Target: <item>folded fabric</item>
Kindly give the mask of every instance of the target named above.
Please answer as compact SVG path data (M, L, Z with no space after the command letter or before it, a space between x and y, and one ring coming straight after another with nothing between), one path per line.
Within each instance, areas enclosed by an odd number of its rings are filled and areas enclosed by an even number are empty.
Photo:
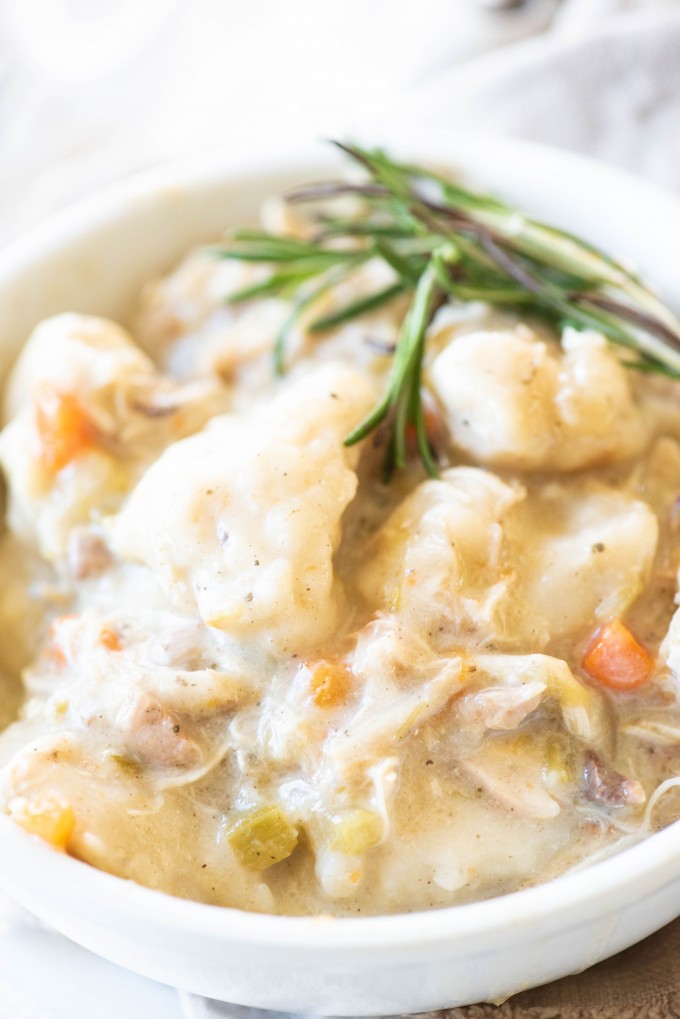
M493 53L444 74L413 94L401 115L405 124L415 117L420 124L441 129L468 130L526 138L572 149L618 164L674 189L680 186L680 7L676 2L651 12L639 9L600 21L585 17L582 4L567 4L549 34Z

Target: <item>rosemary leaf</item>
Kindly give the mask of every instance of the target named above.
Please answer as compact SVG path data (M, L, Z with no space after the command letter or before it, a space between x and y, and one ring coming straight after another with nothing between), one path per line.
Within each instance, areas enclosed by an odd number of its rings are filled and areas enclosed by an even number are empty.
M414 284L417 283L425 264L414 264L413 255L403 254L393 245L381 238L373 243L374 252L396 271L397 276ZM420 263L422 256L416 255Z
M396 283L380 291L358 299L327 315L312 322L308 328L311 333L318 333L334 327L368 312L372 311L391 301L406 291L407 287L402 283Z
M277 295L286 287L296 283L301 283L309 277L304 274L284 272L270 276L264 280L239 289L228 294L225 300L227 304L235 304L258 297Z
M427 442L419 397L414 400L413 392L420 393L424 342L438 287L437 261L444 261L452 252L443 251L433 258L419 280L409 309L405 317L384 396L374 409L345 439L345 446L355 445L373 431L392 412L394 417L386 471L389 476L394 468L400 469L404 466L406 458L407 429L409 422L415 425L416 433ZM433 459L430 455L424 462L426 468L433 478L437 476L437 469Z
M311 307L322 295L335 286L346 276L347 270L345 266L341 266L327 272L320 283L312 289L301 294L294 303L291 312L285 321L277 336L274 346L274 363L276 374L280 376L284 374L285 366L284 362L286 342L290 332L305 311Z

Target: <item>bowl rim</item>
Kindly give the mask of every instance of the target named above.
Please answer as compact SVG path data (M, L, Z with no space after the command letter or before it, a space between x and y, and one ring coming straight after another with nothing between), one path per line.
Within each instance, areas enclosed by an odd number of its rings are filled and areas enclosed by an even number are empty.
M7 852L48 871L56 869L93 901L109 893L114 904L120 895L140 914L182 931L234 940L240 944L321 953L330 949L348 954L389 951L418 944L445 945L528 925L545 924L559 917L563 922L587 905L600 917L663 886L674 878L680 879L680 820L605 858L537 885L481 901L423 911L362 917L292 916L258 913L184 899L137 884L55 851L20 828L6 816L0 815L0 859ZM54 258L73 244L147 203L150 197L179 189L190 191L244 179L245 175L274 176L294 170L320 172L338 161L319 147L295 146L286 155L178 160L132 174L79 199L0 247L0 291L28 273L34 264ZM645 181L625 170L556 147L518 139L500 138L468 132L453 138L440 131L419 131L397 136L388 129L385 144L430 153L431 159L463 157L471 146L487 158L510 153L538 158L549 166L570 166L603 181L609 180L669 210L680 221L680 198L658 185ZM1 873L0 884L12 895L12 874Z
M159 194L197 190L232 181L241 182L248 176L267 177L292 171L319 172L341 165L336 151L322 139L315 144L294 144L286 153L272 152L215 154L211 152L159 162L98 186L83 196L79 196L19 233L0 243L0 286L5 286L13 277L23 275L30 262L51 258L62 247L115 221L122 211L129 213ZM673 208L680 217L680 196L661 184L644 178L622 167L558 146L522 138L504 137L467 129L454 135L427 127L403 132L389 125L381 132L381 144L398 152L413 150L434 161L468 159L474 149L476 163L511 157L531 157L549 166L585 172L601 184L607 182L637 192L638 196ZM364 136L365 132L355 131L354 139L369 145L376 139Z

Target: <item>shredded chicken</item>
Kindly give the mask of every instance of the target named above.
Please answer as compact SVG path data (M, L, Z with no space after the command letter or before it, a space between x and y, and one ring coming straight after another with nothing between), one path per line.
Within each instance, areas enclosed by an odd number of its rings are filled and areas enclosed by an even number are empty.
M178 715L164 707L156 698L143 694L119 716L117 722L123 733L126 747L144 766L151 768L192 768L197 766L202 758L201 750L195 741L184 734L184 727Z

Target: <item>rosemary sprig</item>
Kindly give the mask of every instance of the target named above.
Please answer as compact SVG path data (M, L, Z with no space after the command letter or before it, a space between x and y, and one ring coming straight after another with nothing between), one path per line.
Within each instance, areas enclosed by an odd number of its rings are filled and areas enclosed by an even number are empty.
M628 348L634 356L624 362L631 369L680 379L680 321L625 265L569 233L533 219L493 197L476 192L432 170L393 160L382 151L334 142L365 173L365 181L332 180L307 185L286 194L290 203L323 202L325 208L314 216L318 229L312 239L304 240L253 230L236 230L216 253L221 257L267 264L270 276L229 296L231 303L262 296L290 297L293 310L274 344L276 370L283 373L287 335L303 313L310 313L319 297L350 276L369 259L377 258L392 268L394 282L309 322L309 332L319 333L360 316L404 294L411 294L411 302L400 332L385 393L371 413L345 440L348 446L372 434L387 435L386 476L406 463L408 433L412 430L423 465L433 477L438 473L422 409L422 370L427 330L436 309L442 302L478 300L508 308L521 307L558 327L566 323L600 331L612 342ZM352 197L357 210L345 215L332 215L333 199Z
M385 393L379 402L369 414L345 439L345 445L350 446L359 442L377 429L389 415L392 422L385 465L385 475L387 480L394 469L405 467L408 425L413 425L420 455L426 469L431 476L437 476L437 470L427 437L422 409L421 384L423 353L427 326L430 320L438 286L439 263L444 263L453 253L449 250L435 253L418 281L412 303L404 319Z
M322 332L335 327L345 322L374 310L391 301L406 290L405 284L398 282L366 297L360 298L335 311L313 321L308 328L311 333Z

